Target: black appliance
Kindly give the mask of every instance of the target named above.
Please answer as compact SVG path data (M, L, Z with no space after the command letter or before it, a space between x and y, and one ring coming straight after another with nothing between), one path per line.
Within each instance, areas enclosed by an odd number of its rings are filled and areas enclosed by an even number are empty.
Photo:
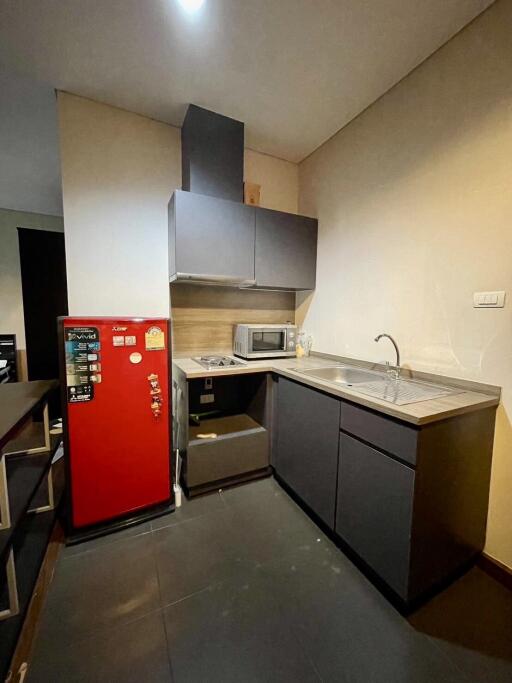
M14 382L18 381L17 353L16 346L16 334L0 334L0 383Z

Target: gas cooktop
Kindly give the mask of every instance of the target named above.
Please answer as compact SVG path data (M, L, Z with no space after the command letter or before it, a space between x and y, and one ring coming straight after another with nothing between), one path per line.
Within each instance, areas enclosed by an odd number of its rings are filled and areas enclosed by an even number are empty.
M208 370L227 367L244 366L248 364L246 362L229 356L213 355L206 356L196 357L192 359Z

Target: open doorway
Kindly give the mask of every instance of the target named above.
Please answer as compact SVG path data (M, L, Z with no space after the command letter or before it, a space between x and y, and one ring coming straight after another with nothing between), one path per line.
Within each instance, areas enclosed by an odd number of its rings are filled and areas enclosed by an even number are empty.
M59 366L56 317L68 314L66 271L64 237L64 233L36 229L18 228L26 345L28 380L59 378ZM59 410L58 403L50 408L50 412L57 416Z

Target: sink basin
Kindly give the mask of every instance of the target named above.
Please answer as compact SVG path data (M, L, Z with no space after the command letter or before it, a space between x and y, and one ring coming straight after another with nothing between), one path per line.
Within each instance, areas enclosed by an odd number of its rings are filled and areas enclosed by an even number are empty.
M349 385L365 382L374 381L386 381L386 379L382 374L362 369L343 366L331 366L327 367L305 370L297 370L303 374L327 381L334 382L338 384Z
M336 384L351 387L359 393L371 396L396 405L405 405L442 397L461 392L458 390L433 384L411 380L401 379L396 380L384 373L340 365L297 371L303 374Z

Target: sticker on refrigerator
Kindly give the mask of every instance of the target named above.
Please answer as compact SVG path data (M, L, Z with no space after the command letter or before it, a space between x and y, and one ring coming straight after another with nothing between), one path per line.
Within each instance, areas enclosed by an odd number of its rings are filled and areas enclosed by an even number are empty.
M88 385L67 387L68 403L80 403L87 402L92 400L94 396L94 388L92 384Z
M64 331L67 397L69 403L75 403L91 401L94 396L93 384L94 378L98 366L90 365L91 350L96 352L100 350L99 333L96 327L65 327ZM97 352L93 358L98 359Z
M161 350L165 349L165 339L163 330L159 327L153 326L146 331L145 336L145 347L147 351L154 350Z

